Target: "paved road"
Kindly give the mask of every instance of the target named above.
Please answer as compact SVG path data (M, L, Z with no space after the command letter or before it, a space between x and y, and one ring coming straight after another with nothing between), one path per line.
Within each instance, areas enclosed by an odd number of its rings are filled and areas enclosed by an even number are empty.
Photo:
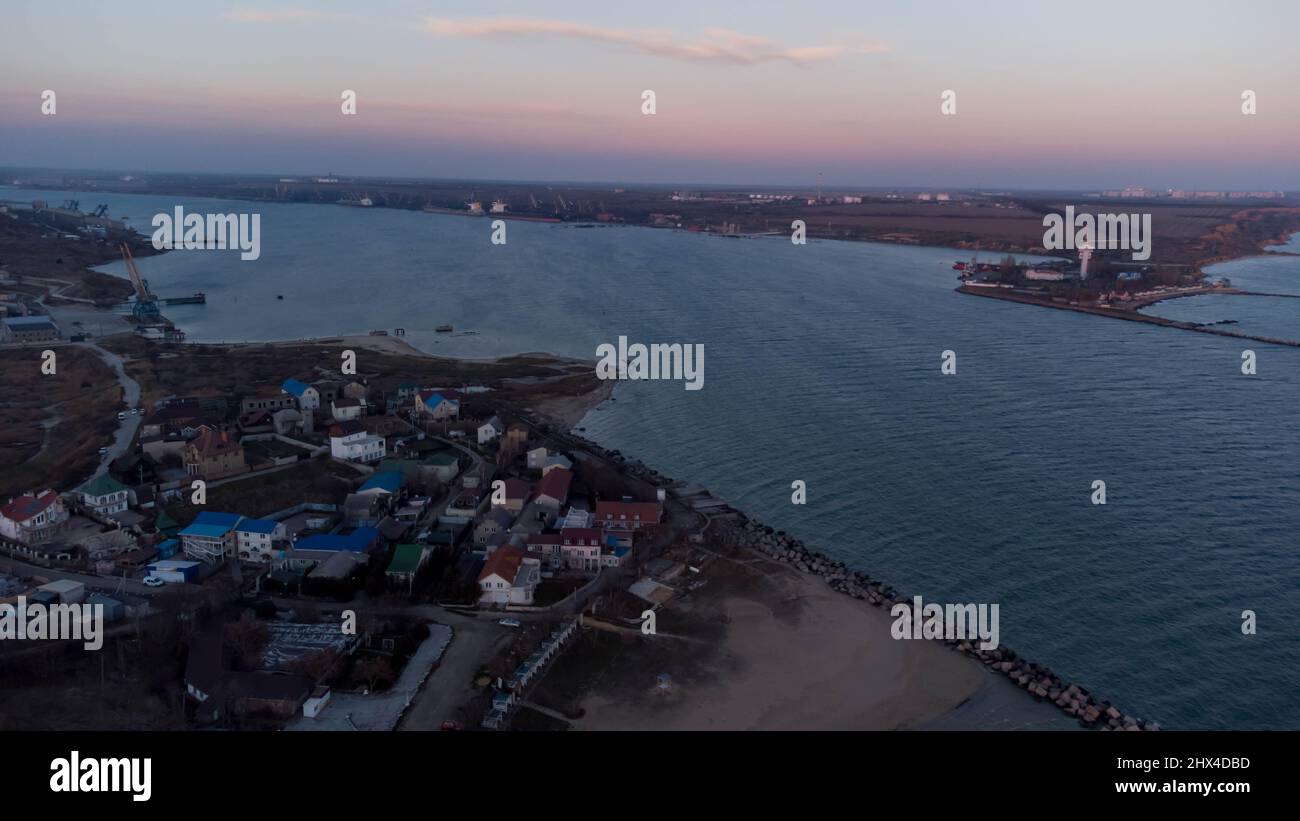
M150 588L138 580L88 575L56 568L48 568L10 557L6 554L0 554L0 572L23 576L38 576L52 579L65 579L84 583L89 589L107 592L118 590L135 595L152 596L163 594L167 589L180 587L188 588L193 586L187 584L179 585L168 585L162 588Z
M139 409L140 393L140 385L126 374L123 361L121 357L93 343L76 343L95 353L113 368L123 389L127 412L124 420L120 422L113 444L109 446L108 454L103 455L92 479L106 473L111 462L127 453L131 446L140 423L142 414L132 413L132 409Z
M457 718L458 708L471 700L479 692L474 684L474 676L486 662L504 650L513 637L511 629L498 625L495 620L483 620L439 610L438 621L450 624L456 633L438 668L427 680L398 726L399 730L438 730L443 721Z

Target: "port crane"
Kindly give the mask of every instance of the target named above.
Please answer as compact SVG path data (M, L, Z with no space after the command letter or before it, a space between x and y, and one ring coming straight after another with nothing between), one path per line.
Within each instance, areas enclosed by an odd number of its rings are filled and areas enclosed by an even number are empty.
M143 322L156 321L160 318L160 313L157 300L149 290L147 281L142 278L135 264L133 257L127 244L122 242L121 247L131 281L136 293L136 298L132 308L132 314L135 320Z

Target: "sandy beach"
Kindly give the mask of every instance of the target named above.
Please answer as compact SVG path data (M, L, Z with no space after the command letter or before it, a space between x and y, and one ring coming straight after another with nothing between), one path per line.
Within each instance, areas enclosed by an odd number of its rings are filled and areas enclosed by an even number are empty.
M575 730L657 729L768 730L909 729L941 719L988 687L992 678L977 664L934 642L892 640L888 614L832 590L820 579L767 560L740 554L735 559L719 556L704 566L702 574L681 581L705 581L703 587L670 600L658 613L656 637L626 637L595 631L567 658L560 660L545 688L547 695L580 707L584 715L572 723ZM1018 707L1037 707L1021 693L1011 692ZM657 686L660 673L672 676L667 691Z

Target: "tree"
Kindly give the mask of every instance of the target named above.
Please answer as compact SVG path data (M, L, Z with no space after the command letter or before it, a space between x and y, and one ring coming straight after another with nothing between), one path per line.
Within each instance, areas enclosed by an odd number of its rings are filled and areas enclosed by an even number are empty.
M353 667L353 678L366 682L369 690L373 691L377 683L381 681L387 684L391 684L395 678L395 674L388 660L379 656L370 656L359 660Z
M253 611L245 610L237 622L226 625L224 633L226 642L234 649L242 664L250 669L260 665L262 653L272 637L266 624L257 619Z

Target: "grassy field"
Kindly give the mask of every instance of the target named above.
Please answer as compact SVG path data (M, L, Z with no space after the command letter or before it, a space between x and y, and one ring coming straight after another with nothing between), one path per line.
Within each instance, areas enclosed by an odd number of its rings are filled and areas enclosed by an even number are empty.
M146 405L166 396L214 396L241 395L268 388L278 389L286 378L317 379L316 368L336 368L346 344L325 342L300 344L226 345L186 345L176 348L162 348L137 337L121 336L103 340L103 346L129 358L126 367L130 376L140 382ZM359 354L357 378L368 379L373 392L394 391L404 382L423 386L477 384L501 388L501 395L512 397L582 394L597 387L594 373L567 375L571 366L543 357L512 357L492 362L459 360L367 351ZM555 381L544 384L511 385L506 381L525 377L553 377Z
M90 270L90 266L97 266L120 258L120 252L115 245L85 238L77 240L64 239L60 236L42 236L49 233L36 225L13 219L0 218L0 267L20 282L34 278L62 280L74 284L62 295L84 299L89 299L102 306L112 306L130 297L132 293L131 285L124 279ZM149 245L132 248L135 256L145 256L155 253ZM47 289L46 285L40 285L37 291Z
M124 407L121 389L111 368L90 350L75 346L62 346L57 349L57 373L52 375L41 374L40 348L9 349L0 358L0 383L5 389L0 394L0 498L52 486L64 490L89 477L99 460L98 449L109 444L117 427L116 414Z

